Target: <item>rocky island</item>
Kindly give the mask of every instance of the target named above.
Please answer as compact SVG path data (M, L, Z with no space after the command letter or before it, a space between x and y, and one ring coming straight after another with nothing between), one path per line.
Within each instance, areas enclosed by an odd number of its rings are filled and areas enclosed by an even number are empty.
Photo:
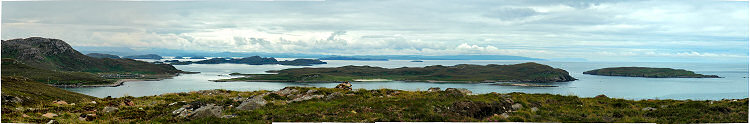
M301 66L311 66L314 64L326 64L328 63L315 59L296 59L291 61L287 60L283 61L278 61L274 58L270 57L266 58L258 56L251 56L253 57L238 58L240 59L230 58L231 59L223 58L215 58L199 61L194 62L192 61L187 61L169 60L170 64L175 65L201 64L220 64L224 63L243 64L255 65L274 64L286 65Z
M585 74L596 75L611 76L617 76L636 77L659 78L721 78L716 75L709 75L697 74L691 71L686 70L682 69L660 68L640 67L613 67L611 68L606 68L591 70L582 73Z
M156 59L154 60L164 59L160 56L155 54L148 54L144 55L140 55L126 56L122 58L138 59Z
M329 56L331 57L319 58L321 60L350 60L367 61L388 61L388 59L382 59L366 58L351 57L341 56Z
M537 63L529 62L520 64L506 65L497 65L493 64L487 65L475 65L463 64L452 66L448 66L436 65L424 67L412 67L392 68L394 69L366 66L347 66L332 68L296 68L273 71L268 71L275 74L250 74L246 77L218 80L216 81L243 81L298 82L329 82L352 81L356 79L384 79L398 81L433 82L453 82L468 83L491 82L561 82L577 80L570 76L568 72L564 70Z

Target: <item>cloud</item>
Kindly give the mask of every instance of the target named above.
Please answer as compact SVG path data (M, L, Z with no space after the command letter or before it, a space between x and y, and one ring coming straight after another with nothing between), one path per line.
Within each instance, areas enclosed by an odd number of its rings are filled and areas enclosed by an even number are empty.
M3 2L2 39L9 39L34 36L52 37L65 40L75 46L105 46L150 47L191 50L254 52L339 54L345 55L366 54L417 54L430 55L453 54L472 54L515 55L542 58L577 57L593 60L610 60L639 61L639 56L718 58L733 58L746 59L748 55L748 2L718 1L667 1L649 0L627 1L551 1L541 0L519 1L348 1L332 0L312 2L258 2L251 1L236 2L125 2L103 1L67 1ZM628 56L620 59L614 56Z

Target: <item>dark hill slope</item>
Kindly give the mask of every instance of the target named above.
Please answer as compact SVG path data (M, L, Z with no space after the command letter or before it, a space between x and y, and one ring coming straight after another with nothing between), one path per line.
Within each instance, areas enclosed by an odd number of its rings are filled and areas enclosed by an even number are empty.
M175 73L182 72L170 65L164 64L154 64L128 59L112 59L106 58L98 59L84 55L74 49L62 40L37 37L30 37L32 38L5 40L2 41L2 58L12 58L25 64L34 67L42 69L68 71L99 72L127 72L152 74L157 73Z
M10 105L21 104L25 105L43 103L48 103L57 100L61 100L65 101L69 103L78 102L82 102L88 100L94 100L97 98L90 96L86 95L69 91L33 81L29 79L21 77L9 76L2 76L2 83L1 87L3 105Z

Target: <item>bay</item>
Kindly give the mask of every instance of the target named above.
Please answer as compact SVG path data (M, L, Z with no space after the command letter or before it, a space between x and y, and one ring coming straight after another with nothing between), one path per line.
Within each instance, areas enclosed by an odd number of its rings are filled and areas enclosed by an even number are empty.
M541 83L545 85L554 85L559 87L535 87L503 86L491 85L491 83L477 83L473 84L461 83L402 82L398 81L388 82L353 82L353 88L376 89L384 88L415 91L420 90L424 91L431 87L450 88L466 88L476 93L488 93L492 92L505 93L515 92L534 93L545 93L567 95L573 95L581 97L591 97L602 94L615 98L633 99L637 100L644 99L671 99L714 100L744 98L748 98L748 63L704 63L684 62L680 63L672 62L571 62L535 61L535 62L566 70L574 77L580 80L567 82ZM337 67L349 65L364 65L390 68L407 67L420 67L434 65L478 64L482 65L491 64L514 64L532 61L498 60L424 60L424 62L411 62L409 60L370 61L331 60L325 60L328 64L308 66L260 65L230 64L205 64L175 65L179 70L201 72L197 74L183 74L174 78L157 81L142 81L126 82L122 86L114 87L64 88L68 90L98 97L147 96L169 93L217 89L222 89L242 91L271 90L277 90L289 86L330 87L334 87L338 83L292 83L270 82L213 82L208 80L234 78L226 74L236 72L241 73L262 74L269 70L277 70L289 68L318 67ZM718 75L725 78L657 78L623 77L588 75L581 73L589 70L608 67L630 67L628 66L649 67L659 67L683 69L694 71L701 74ZM288 60L288 58L282 58L279 60Z

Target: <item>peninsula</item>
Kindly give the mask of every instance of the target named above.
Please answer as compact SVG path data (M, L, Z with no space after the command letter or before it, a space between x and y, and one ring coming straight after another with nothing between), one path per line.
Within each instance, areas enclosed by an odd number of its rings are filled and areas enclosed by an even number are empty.
M568 72L562 69L555 68L545 65L531 62L518 64L508 65L497 65L493 64L487 65L477 65L463 64L452 66L432 65L434 66L418 67L386 68L366 66L347 66L332 68L296 68L273 71L268 71L275 74L248 74L247 76L239 78L216 80L217 82L234 81L249 81L292 82L328 82L351 81L358 79L384 79L398 81L433 82L453 82L468 83L491 82L559 82L572 81L577 79L570 76Z
M611 68L606 68L591 70L582 73L585 74L596 75L611 76L617 76L636 77L659 78L722 78L716 75L709 75L697 74L691 71L686 70L682 69L660 68L640 67L613 67Z

